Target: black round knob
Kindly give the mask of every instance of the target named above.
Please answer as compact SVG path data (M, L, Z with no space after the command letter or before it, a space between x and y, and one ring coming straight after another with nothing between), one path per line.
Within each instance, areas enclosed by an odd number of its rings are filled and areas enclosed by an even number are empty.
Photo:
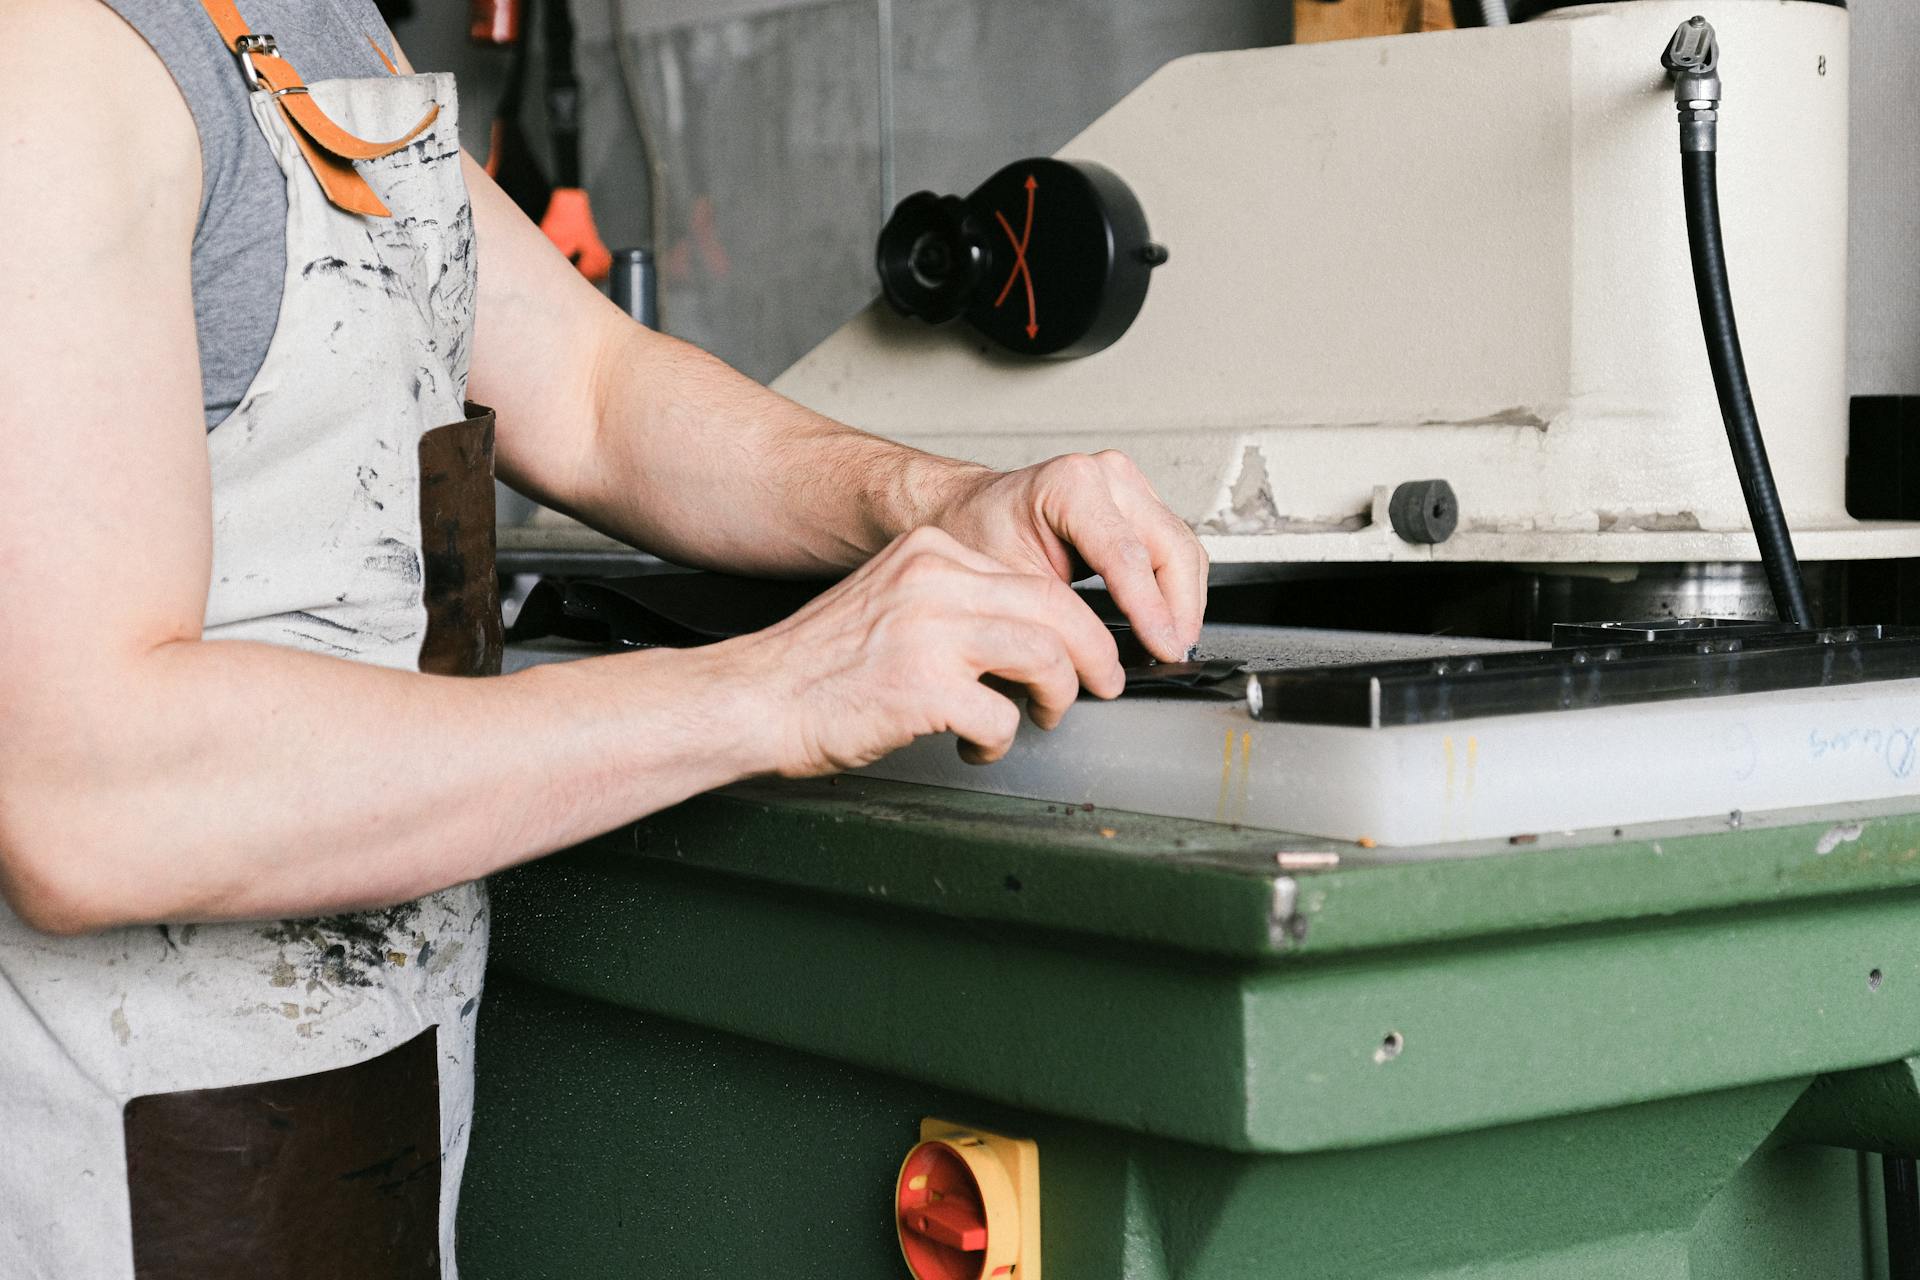
M969 326L1005 350L1033 357L1078 357L1100 351L1121 337L1142 309L1152 271L1169 260L1167 248L1152 239L1140 203L1122 179L1095 163L1036 158L1006 166L964 198L919 191L898 204L881 232L876 255L883 294L896 312L937 324L964 317Z
M1394 531L1404 540L1418 544L1436 544L1446 541L1456 529L1459 515L1458 501L1449 483L1442 479L1407 481L1397 486L1389 500L1388 513Z
M906 198L897 206L880 233L875 257L884 295L895 311L938 325L962 315L983 277L987 259L984 231L969 224L969 213L964 199L921 192Z

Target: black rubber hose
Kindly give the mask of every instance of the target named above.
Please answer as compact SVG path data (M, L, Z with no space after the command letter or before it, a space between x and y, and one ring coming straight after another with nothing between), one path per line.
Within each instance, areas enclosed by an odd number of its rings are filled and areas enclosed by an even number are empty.
M1920 1185L1916 1185L1916 1161L1911 1157L1884 1155L1882 1159L1888 1253L1888 1273L1890 1280L1920 1280Z
M1743 360L1730 292L1717 197L1716 152L1695 150L1681 152L1686 214L1694 278L1711 370L1734 461L1776 608L1781 620L1794 628L1811 629L1813 622L1800 571L1765 450Z

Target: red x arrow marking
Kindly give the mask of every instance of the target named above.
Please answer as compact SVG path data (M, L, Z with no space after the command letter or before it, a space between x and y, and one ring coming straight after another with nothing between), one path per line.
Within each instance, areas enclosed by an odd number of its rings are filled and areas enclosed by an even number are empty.
M1025 331L1032 341L1038 334L1037 314L1034 287L1026 255L1031 235L1037 181L1031 174L1025 182L1027 201L1024 226L1021 235L1016 237L1009 221L1000 211L995 210L995 217L1007 235L1015 253L1015 260L1007 281L994 304L996 308L1005 302L1017 277L1023 279L1030 318Z

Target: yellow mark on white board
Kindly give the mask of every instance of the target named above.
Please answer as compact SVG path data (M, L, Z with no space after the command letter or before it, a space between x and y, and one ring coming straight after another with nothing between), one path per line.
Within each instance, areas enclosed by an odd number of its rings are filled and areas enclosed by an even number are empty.
M1251 732L1243 732L1241 736L1240 767L1239 783L1234 815L1236 821L1244 821L1247 813L1250 769Z
M1232 772L1234 730L1230 727L1225 730L1223 745L1222 768L1216 811L1216 820L1224 822L1227 818Z

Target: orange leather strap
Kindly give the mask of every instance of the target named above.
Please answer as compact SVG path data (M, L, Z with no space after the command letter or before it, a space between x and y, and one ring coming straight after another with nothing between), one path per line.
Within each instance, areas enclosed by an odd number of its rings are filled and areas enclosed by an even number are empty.
M431 106L414 128L400 138L385 143L377 143L358 138L332 121L305 90L305 85L293 67L283 59L271 54L257 53L251 56L256 73L264 85L276 95L276 101L312 139L331 153L344 159L363 160L377 159L399 151L433 124L438 114L438 104Z
M390 216L390 212L355 169L350 161L378 159L401 149L434 124L440 107L433 104L413 129L400 138L382 144L361 139L340 127L315 103L296 70L274 51L243 48L242 40L253 35L231 0L200 0L203 8L226 44L250 66L261 90L269 92L329 200L341 209L370 216ZM393 67L382 52L382 61Z
M390 75L400 75L400 70L370 34L366 39Z
M329 201L342 210L371 217L391 217L391 211L379 198L351 162L329 154L313 141L286 114L283 107L282 114L289 122L289 132L305 157L316 180Z

